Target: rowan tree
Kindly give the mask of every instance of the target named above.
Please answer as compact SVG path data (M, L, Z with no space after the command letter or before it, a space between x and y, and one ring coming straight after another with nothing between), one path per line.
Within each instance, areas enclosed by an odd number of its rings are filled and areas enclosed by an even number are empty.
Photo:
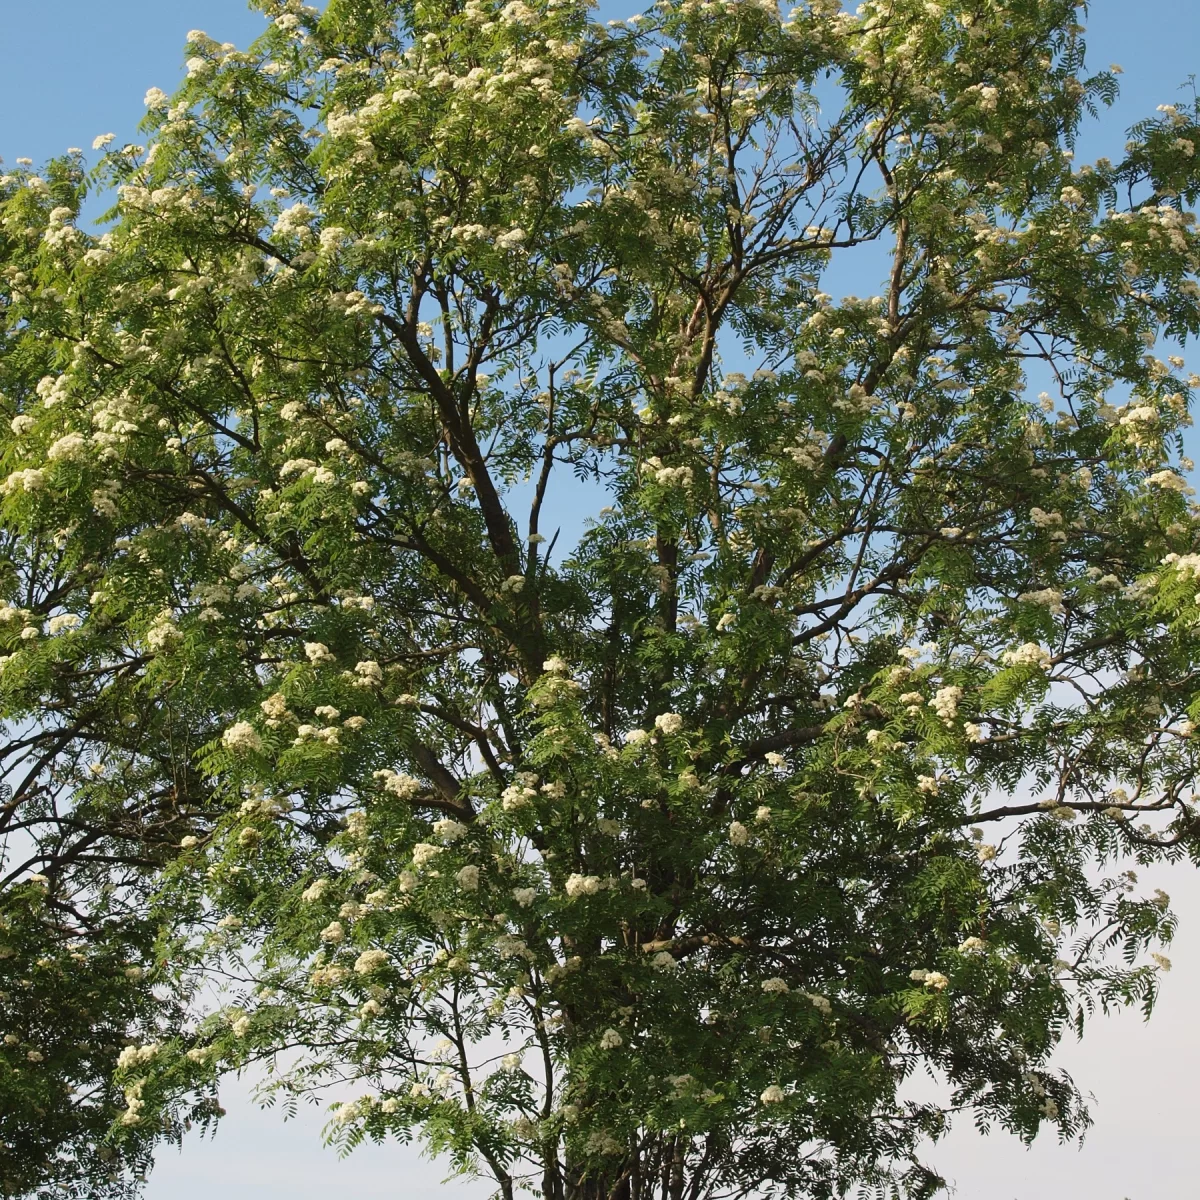
M832 0L666 0L614 22L575 0L332 0L325 11L261 0L271 28L249 51L190 34L187 80L172 98L152 88L143 147L99 137L90 174L82 153L0 177L4 557L0 684L14 849L4 892L0 1075L6 1155L56 1186L54 1145L36 1150L35 1102L83 1149L82 1171L115 1171L216 1109L219 1079L249 1068L283 1107L332 1094L331 1140L422 1138L459 1168L552 1200L933 1194L941 1181L920 1155L956 1112L1031 1140L1042 1127L1073 1137L1088 1116L1054 1049L1098 1008L1153 1003L1173 922L1166 896L1140 890L1134 867L1197 857L1194 775L1200 529L1180 440L1196 378L1167 350L1198 331L1196 109L1170 106L1132 131L1121 161L1074 162L1079 123L1116 94L1112 72L1086 73L1079 5L1059 0L869 0L852 16ZM48 1010L103 1030L85 1063L75 1033L51 1053ZM78 218L86 196L116 194L101 237ZM880 294L834 298L853 270ZM64 1098L78 1078L96 1081L86 1105ZM946 1085L938 1095L910 1083L928 1068Z

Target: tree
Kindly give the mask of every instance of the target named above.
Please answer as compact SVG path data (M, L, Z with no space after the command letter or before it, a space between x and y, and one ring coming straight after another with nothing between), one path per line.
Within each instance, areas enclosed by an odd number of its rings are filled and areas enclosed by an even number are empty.
M824 0L784 13L769 2L662 0L639 18L603 23L575 0L332 0L325 12L262 0L273 25L249 52L190 34L187 82L173 99L151 89L144 146L111 147L89 178L80 154L2 177L5 596L0 686L14 789L3 818L33 847L6 884L5 1044L0 1082L15 1114L38 1079L65 1084L98 1068L70 1060L31 1074L38 1011L79 1004L83 984L45 945L109 964L106 1046L123 1093L104 1152L117 1161L214 1114L221 1076L254 1065L285 1109L335 1086L332 1140L419 1136L511 1197L523 1185L553 1200L692 1200L729 1193L930 1195L941 1183L918 1153L956 1111L1031 1139L1043 1125L1071 1137L1088 1122L1076 1084L1052 1065L1056 1043L1100 1006L1153 1003L1173 922L1165 895L1141 896L1131 865L1193 858L1199 528L1180 440L1196 378L1156 347L1198 331L1196 111L1170 107L1133 130L1122 161L1075 167L1069 150L1083 116L1116 95L1111 72L1085 76L1078 5L1057 0L881 0L851 16ZM851 254L883 287L870 299L827 295ZM118 189L106 234L80 229L79 206L95 186ZM948 1085L931 1101L906 1084L928 1066ZM35 1134L6 1114L5 1140L18 1155Z

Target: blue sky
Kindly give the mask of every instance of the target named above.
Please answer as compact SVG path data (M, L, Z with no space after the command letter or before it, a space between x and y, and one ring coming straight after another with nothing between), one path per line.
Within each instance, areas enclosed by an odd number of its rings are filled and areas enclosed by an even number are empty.
M1196 1194L1194 1158L1194 1080L1200 1076L1200 1032L1191 1009L1200 984L1200 880L1184 868L1142 878L1147 889L1160 885L1173 895L1184 927L1171 953L1177 969L1168 977L1160 1009L1148 1026L1134 1013L1097 1023L1081 1045L1066 1046L1061 1061L1095 1097L1096 1126L1082 1150L1046 1142L1027 1152L1000 1133L983 1140L969 1128L959 1128L931 1155L969 1200L1048 1200L1087 1195L1090 1200L1191 1200ZM150 85L171 91L182 75L183 43L187 30L200 27L219 40L245 45L263 28L263 17L232 0L0 0L0 156L8 164L21 155L38 161L109 131L130 140L143 111L142 97ZM166 1151L148 1189L150 1200L209 1200L217 1194L266 1200L323 1200L331 1194L354 1194L357 1200L424 1200L436 1191L448 1200L483 1200L484 1185L438 1186L443 1172L406 1146L368 1147L342 1162L319 1144L320 1116L314 1112L289 1124L252 1106L246 1087L232 1086L223 1097L230 1114L213 1142L188 1141L181 1153ZM1181 96L1179 88L1200 66L1200 3L1194 0L1095 0L1087 17L1090 61L1097 66L1117 61L1124 69L1121 100L1079 144L1079 159L1120 154L1126 126Z

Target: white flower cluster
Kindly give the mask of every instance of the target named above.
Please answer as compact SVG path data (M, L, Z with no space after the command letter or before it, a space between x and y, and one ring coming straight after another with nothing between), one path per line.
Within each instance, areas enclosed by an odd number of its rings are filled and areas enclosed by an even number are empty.
M268 726L276 727L284 720L292 716L288 708L286 697L281 693L275 693L260 703L260 708L267 719Z
M921 983L930 989L936 991L944 991L949 985L950 981L947 976L939 972L922 969L916 969L910 972L910 978L915 982Z
M1185 578L1190 576L1192 580L1200 580L1200 554L1184 554L1170 553L1162 559L1162 565L1167 566L1172 566Z
M469 832L468 826L451 818L444 818L434 822L433 831L442 844L451 844L459 840Z
M126 1070L132 1067L145 1064L153 1060L157 1055L160 1048L157 1043L151 1043L141 1046L126 1046L120 1053L117 1060L118 1069Z
M30 492L35 492L39 490L45 485L46 478L44 470L33 468L27 468L10 473L0 487L0 492L6 495L10 495L17 491Z
M816 471L821 465L829 445L829 436L822 431L814 429L808 432L805 440L792 447L786 449L785 453L801 468L807 471Z
M1030 519L1037 528L1044 529L1054 529L1063 525L1064 521L1062 514L1055 511L1048 512L1034 505L1030 511Z
M1036 643L1026 642L1019 647L1005 650L1001 657L1005 665L1014 666L1030 665L1048 671L1052 664L1052 656L1048 650Z
M601 889L601 879L597 876L572 873L565 882L565 890L568 897L572 899L595 894Z
M328 891L331 884L329 878L320 878L308 886L301 894L301 900L306 903L315 903L322 899Z
M303 240L311 236L311 223L315 215L312 209L301 201L280 212L272 229L277 237L297 237Z
M363 687L380 687L383 682L383 673L379 663L373 660L365 660L357 663L350 680L354 686Z
M642 465L641 469L643 474L651 478L655 483L665 486L686 488L691 486L693 479L693 469L688 466L665 466L657 456L651 456Z
M1065 615L1066 609L1063 603L1063 592L1053 588L1046 588L1019 594L1018 602L1036 604L1047 608L1052 615Z
M528 772L519 772L513 783L505 787L501 794L501 802L504 812L513 812L527 807L538 794L537 790L538 776ZM561 796L563 792L562 785L557 785L554 792L549 791L552 784L542 790L546 793Z
M941 687L929 702L929 707L933 708L938 717L948 726L953 722L957 714L957 708L963 697L963 688L953 685L949 685Z
M421 786L419 781L410 775L396 772L390 769L384 769L373 772L373 779L381 782L385 791L401 800L411 800L420 790Z
M1187 495L1193 495L1194 491L1181 476L1171 469L1165 469L1148 475L1144 481L1147 487L1156 487L1169 491L1174 491Z
M354 969L356 973L363 975L374 973L387 965L390 960L390 955L382 949L368 949L359 954L354 964Z
M860 417L870 414L878 404L877 398L870 394L859 384L854 384L849 389L845 397L837 398L833 403L834 408L846 412L851 415Z
M305 642L304 647L305 654L311 664L318 667L324 663L336 661L335 657L325 644L317 642Z
M249 722L239 721L227 728L222 735L222 743L228 749L236 753L245 752L256 752L262 750L262 742L259 734Z
M442 851L442 847L423 842L419 842L414 845L412 853L412 865L419 870L435 859Z
M78 614L70 613L63 613L50 618L47 624L48 635L53 636L65 631L75 630L83 624L83 619Z
M663 734L669 736L679 733L683 728L684 723L682 717L675 713L666 713L658 715L655 719L655 726Z

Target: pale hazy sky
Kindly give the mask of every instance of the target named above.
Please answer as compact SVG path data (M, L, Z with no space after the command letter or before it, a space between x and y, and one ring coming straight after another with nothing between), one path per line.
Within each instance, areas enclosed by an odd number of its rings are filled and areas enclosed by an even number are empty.
M1200 992L1200 877L1187 866L1142 875L1147 895L1158 885L1171 894L1181 922L1159 1008L1148 1025L1135 1012L1095 1021L1082 1042L1065 1045L1058 1060L1094 1098L1095 1125L1082 1148L1043 1141L1028 1151L1002 1133L983 1139L964 1123L927 1156L954 1181L963 1200L1193 1200L1200 1192L1195 1161L1196 1081L1200 1080L1200 1024L1194 1019L1194 999ZM181 76L183 38L192 27L243 46L264 27L262 17L234 0L0 0L0 156L9 163L21 155L38 160L109 131L130 140L142 112L142 94L152 85L170 91ZM212 1142L188 1141L181 1152L165 1151L148 1189L149 1200L324 1200L350 1194L357 1200L446 1200L484 1200L489 1191L484 1183L439 1186L444 1172L405 1146L366 1147L343 1161L321 1146L319 1112L285 1125L275 1113L257 1111L244 1087L229 1087L222 1096L229 1114ZM1121 101L1080 144L1078 157L1119 156L1126 126L1181 96L1178 89L1200 65L1200 4L1195 0L1094 0L1087 20L1090 62L1096 66L1116 61L1124 67Z

